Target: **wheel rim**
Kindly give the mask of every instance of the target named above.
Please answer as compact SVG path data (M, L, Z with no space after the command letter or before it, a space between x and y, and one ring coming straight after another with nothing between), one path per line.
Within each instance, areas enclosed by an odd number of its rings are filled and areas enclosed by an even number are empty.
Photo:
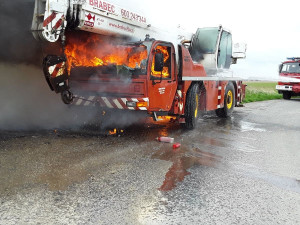
M230 109L232 108L233 102L233 94L231 90L229 90L227 94L227 108Z
M195 113L195 118L197 118L198 114L198 101L199 103L198 99L198 95L196 93L195 102L196 100L195 104L196 102L195 106L196 104Z

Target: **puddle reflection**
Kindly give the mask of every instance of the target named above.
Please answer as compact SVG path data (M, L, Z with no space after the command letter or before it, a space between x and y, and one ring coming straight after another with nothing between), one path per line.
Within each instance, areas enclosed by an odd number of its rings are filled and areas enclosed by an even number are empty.
M186 176L192 174L186 170L194 166L199 165L211 167L215 167L215 163L219 161L220 157L214 154L202 151L198 148L194 148L191 150L185 147L181 147L180 149L173 149L169 146L164 146L152 155L152 159L158 159L172 162L172 166L169 169L165 176L165 179L159 190L164 191L169 191L175 188L178 183L183 181Z

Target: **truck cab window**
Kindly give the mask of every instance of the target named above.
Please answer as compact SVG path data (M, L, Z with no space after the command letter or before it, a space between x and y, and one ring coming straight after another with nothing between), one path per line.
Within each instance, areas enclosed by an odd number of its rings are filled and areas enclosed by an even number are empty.
M219 47L218 60L218 68L223 68L227 69L229 68L231 64L232 48L232 41L231 34L225 31L223 31L221 38Z
M155 71L154 66L154 61L155 63L154 56L153 54L151 73L151 76L155 78L160 79L161 77L164 79L170 79L171 77L171 47L167 46L160 45L155 48L155 52L159 52L163 53L164 59L163 71Z
M190 46L189 50L193 59L193 60L198 62L203 59L205 54L215 54L216 50L219 33L219 29L217 28L199 28L193 38L193 45Z
M285 65L284 63L280 72L285 73L300 73L300 68L299 63L285 63Z
M283 64L282 68L280 72L287 72L288 71L287 68L287 64Z

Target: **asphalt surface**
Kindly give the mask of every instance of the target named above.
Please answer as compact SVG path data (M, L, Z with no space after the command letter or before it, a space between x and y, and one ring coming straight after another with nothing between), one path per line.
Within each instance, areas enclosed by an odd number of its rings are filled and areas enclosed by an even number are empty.
M221 119L211 114L204 115L198 122L199 127L191 131L182 130L177 124L162 121L157 123L143 123L129 127L110 136L107 131L100 131L95 128L87 127L77 130L7 131L0 131L0 224L178 224L300 224L300 99L287 101L280 100L250 103L241 108L236 108L232 117L227 119ZM171 136L182 146L174 150L171 143L160 143L154 139L159 136Z

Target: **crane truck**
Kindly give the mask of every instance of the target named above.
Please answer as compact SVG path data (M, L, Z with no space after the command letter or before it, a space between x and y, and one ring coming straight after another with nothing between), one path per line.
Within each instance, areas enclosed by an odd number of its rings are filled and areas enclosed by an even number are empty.
M181 123L190 129L195 127L200 110L209 111L215 111L219 117L227 117L231 115L234 107L240 105L245 95L245 86L239 78L234 77L230 71L230 65L236 63L237 59L245 58L246 44L233 44L231 32L220 26L216 27L200 28L194 33L187 32L179 28L171 31L162 30L151 26L145 16L110 2L97 0L35 0L35 7L32 24L32 33L37 40L51 44L59 43L60 49L60 54L50 54L45 57L43 63L43 69L46 80L51 90L61 94L62 99L65 104L87 107L91 106L105 109L146 111L155 121L160 116L174 116ZM113 43L115 39L124 41Z
M300 57L291 57L286 59L288 60L286 61L285 61L279 65L279 76L284 80L280 80L276 86L276 90L277 90L279 94L282 94L284 99L288 100L293 96L300 96Z

